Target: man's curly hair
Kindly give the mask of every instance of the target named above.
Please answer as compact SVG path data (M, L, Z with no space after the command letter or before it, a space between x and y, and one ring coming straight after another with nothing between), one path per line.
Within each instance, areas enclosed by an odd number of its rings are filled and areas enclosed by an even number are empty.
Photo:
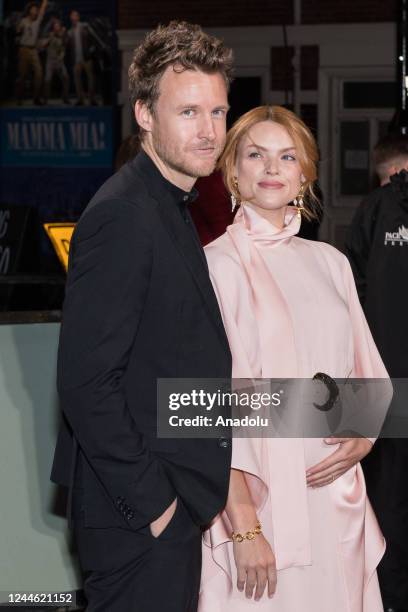
M228 89L232 76L232 51L224 45L223 41L205 33L199 25L194 25L184 21L172 21L166 26L160 25L154 30L147 34L143 42L135 49L132 62L128 71L130 98L133 108L137 100L142 100L152 112L159 95L159 83L162 75L168 66L173 66L175 71L192 70L196 69L208 73L220 73L224 78Z

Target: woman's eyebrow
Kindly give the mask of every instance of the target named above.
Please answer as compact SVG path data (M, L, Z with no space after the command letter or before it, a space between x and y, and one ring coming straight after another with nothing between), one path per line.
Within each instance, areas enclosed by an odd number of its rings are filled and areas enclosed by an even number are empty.
M259 149L264 151L268 151L268 148L264 147L253 142L252 142L247 145L247 149L249 147L255 147ZM277 152L282 153L289 151L295 151L296 149L295 145L290 147L287 147L279 150L279 151Z

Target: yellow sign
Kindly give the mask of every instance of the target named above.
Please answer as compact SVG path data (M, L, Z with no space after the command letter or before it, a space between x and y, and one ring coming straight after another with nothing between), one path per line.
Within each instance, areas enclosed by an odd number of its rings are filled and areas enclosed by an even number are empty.
M75 226L75 223L45 223L44 227L65 270L66 272L68 268L68 259L70 243Z

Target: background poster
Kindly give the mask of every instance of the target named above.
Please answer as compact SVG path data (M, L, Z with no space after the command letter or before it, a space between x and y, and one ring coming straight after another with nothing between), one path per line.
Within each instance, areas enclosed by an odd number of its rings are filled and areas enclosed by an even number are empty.
M116 63L115 20L115 2L111 0L38 0L34 3L23 0L3 0L0 7L3 13L1 38L0 95L0 204L11 206L28 206L34 208L37 218L36 226L41 254L38 272L60 271L60 264L42 227L42 223L60 221L76 221L86 204L99 187L112 173L113 157L116 146L116 86L113 67Z

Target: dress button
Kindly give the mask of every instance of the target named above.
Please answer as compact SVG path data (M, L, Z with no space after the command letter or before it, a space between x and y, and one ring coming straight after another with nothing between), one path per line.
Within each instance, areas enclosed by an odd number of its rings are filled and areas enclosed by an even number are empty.
M189 200L189 195L185 195L183 198L183 201L186 202Z
M218 444L220 448L229 448L230 446L230 442L228 439L224 438L220 438L218 441Z

